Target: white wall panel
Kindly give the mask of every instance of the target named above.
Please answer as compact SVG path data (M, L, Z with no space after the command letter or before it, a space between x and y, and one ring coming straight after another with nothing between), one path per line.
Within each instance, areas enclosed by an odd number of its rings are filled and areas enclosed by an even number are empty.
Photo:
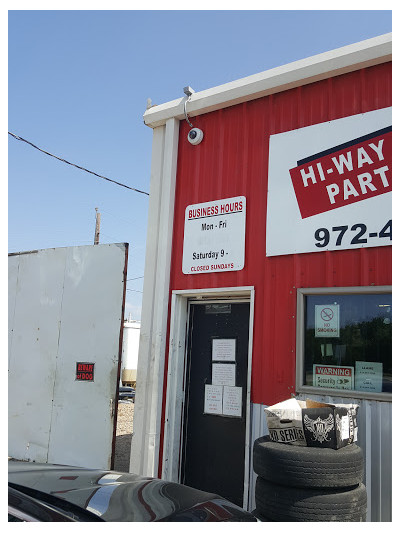
M66 249L62 249L49 261L44 261L40 252L10 256L9 261L12 272L18 263L17 281L13 280L9 287L10 293L10 301L14 300L14 314L10 316L9 329L9 377L8 386L9 400L8 407L9 455L19 459L47 461L53 399L53 394L56 366L56 357L58 346Z
M114 407L118 377L126 268L127 245L122 244L102 245L52 249L9 256L10 269L9 376L9 456L19 459L104 468L111 467L112 442L114 426ZM78 362L94 363L94 381L76 381L76 366Z

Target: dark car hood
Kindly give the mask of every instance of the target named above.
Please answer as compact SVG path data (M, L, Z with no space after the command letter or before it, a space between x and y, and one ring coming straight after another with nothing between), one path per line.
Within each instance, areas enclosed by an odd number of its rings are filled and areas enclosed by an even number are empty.
M251 519L251 515L235 505L214 494L204 492L179 484L157 479L141 477L133 474L76 467L13 461L9 461L9 483L26 488L30 491L35 490L67 501L89 511L107 521L140 521L144 522L157 521L247 521Z

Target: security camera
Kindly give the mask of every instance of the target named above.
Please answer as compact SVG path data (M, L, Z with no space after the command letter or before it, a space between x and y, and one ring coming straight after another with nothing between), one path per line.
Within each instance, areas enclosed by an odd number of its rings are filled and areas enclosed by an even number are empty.
M189 98L191 95L195 93L195 90L191 88L193 87L187 86L183 88L183 90L184 94Z
M196 145L200 143L202 141L203 137L203 131L198 128L193 128L189 131L188 136L188 140L192 145Z

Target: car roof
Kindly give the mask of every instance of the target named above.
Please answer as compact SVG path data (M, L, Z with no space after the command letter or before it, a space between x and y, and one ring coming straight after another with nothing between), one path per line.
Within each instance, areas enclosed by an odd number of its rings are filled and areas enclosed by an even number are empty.
M214 494L205 492L179 484L153 478L143 477L129 473L69 466L16 461L9 461L9 482L18 487L22 487L31 494L38 491L71 503L89 511L107 521L139 521L143 522L167 520L174 516L185 515L187 520L194 515L205 518L207 514L213 517L219 516L221 520L227 520L233 517L250 515L235 505Z

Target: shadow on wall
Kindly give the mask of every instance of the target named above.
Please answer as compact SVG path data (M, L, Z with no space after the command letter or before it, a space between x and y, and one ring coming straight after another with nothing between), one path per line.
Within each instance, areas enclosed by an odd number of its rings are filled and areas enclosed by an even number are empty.
M115 453L114 470L124 472L129 472L130 455L131 451L131 446L132 434L127 434L116 436Z

